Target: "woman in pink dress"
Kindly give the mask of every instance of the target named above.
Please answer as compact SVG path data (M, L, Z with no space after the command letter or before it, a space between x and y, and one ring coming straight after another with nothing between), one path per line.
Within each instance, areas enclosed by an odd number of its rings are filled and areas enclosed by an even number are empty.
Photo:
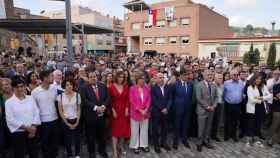
M129 138L130 136L130 132L129 111L129 98L128 100L129 92L129 88L124 79L125 75L122 71L116 73L114 83L109 87L109 91L111 95L112 99L112 122L111 120L112 134L113 154L113 158L117 158L120 157L118 151L117 146L122 147L124 142L124 138Z

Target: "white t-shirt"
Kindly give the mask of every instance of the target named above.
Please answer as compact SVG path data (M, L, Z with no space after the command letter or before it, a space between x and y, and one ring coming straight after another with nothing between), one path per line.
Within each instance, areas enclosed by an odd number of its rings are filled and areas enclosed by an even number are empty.
M49 86L48 90L44 89L40 86L39 86L33 90L31 94L35 100L39 109L40 113L40 117L42 122L50 122L55 120L58 119L57 111L56 109L55 102L57 98L57 90L55 87L51 86Z
M57 101L63 104L62 105L62 106L64 113L65 118L68 119L76 119L77 117L77 106L80 106L81 102L81 98L80 95L75 92L73 96L70 98L63 93L57 97ZM60 103L59 105L61 105ZM62 102L61 101L62 99Z

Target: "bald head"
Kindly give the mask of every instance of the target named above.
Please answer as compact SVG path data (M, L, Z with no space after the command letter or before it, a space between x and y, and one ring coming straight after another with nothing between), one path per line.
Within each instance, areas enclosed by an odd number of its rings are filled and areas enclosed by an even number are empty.
M61 71L57 69L57 71L56 69L53 73L53 77L55 82L60 84L62 80L62 72Z

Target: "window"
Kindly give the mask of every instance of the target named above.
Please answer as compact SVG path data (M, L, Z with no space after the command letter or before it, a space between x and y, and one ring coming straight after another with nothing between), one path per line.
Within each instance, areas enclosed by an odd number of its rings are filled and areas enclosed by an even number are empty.
M185 37L181 37L181 43L182 45L186 45L189 44L189 37L187 36L183 36Z
M188 18L184 18L182 19L181 20L181 25L186 26L190 24L190 19Z
M158 37L160 38L156 38L156 44L165 44L166 42L166 38L162 37Z
M169 37L169 43L172 44L176 44L177 42L177 37Z
M159 28L165 27L165 21L161 20L163 21L157 21L156 26L157 24L158 29Z
M177 25L177 21L175 20L171 21L169 23L170 28L171 27L176 27Z
M144 24L144 28L148 29L146 28L152 28L152 24L148 23L150 22L145 22Z
M140 30L141 24L139 23L133 23L132 26L132 30Z
M97 40L97 45L103 45L103 40Z
M112 44L112 42L110 41L106 41L106 45L111 46Z
M144 45L152 45L153 43L153 38L144 38Z

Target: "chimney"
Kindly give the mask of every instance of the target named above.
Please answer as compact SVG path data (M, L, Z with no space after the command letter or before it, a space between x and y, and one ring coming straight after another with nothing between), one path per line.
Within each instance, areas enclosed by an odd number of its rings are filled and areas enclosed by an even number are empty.
M272 27L272 33L271 34L272 36L275 35L275 28L276 22L274 20L272 23L271 21Z

